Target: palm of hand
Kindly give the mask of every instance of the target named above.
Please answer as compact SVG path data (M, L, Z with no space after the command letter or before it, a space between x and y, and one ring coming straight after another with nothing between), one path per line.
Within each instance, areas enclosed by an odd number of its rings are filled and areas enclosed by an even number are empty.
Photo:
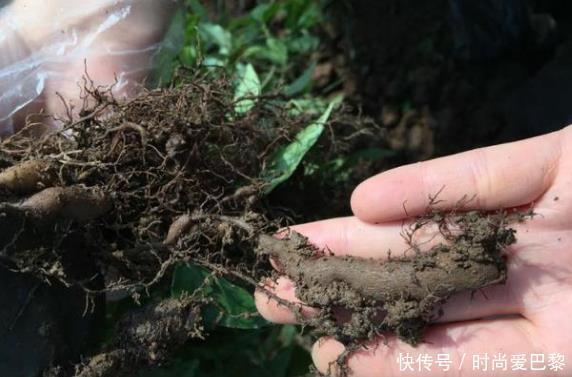
M473 355L505 355L508 359L506 370L496 370L499 375L521 375L523 368L533 375L568 375L566 366L554 367L548 360L555 354L564 355L564 363L572 357L572 325L569 320L572 312L572 217L572 128L567 128L559 132L515 143L492 147L395 169L374 177L363 183L353 192L352 205L356 217L333 219L296 226L296 230L306 235L319 247L327 247L337 254L350 254L368 257L384 258L377 245L382 244L393 250L405 249L399 236L400 222L404 217L402 204L406 202L409 215L418 215L426 209L428 196L437 192L444 185L441 207L451 207L461 196L475 194L476 199L469 204L472 208L485 209L534 206L535 217L516 226L518 243L507 250L508 279L505 285L492 286L477 292L460 294L451 298L443 307L443 315L425 334L424 343L414 348L391 337L372 341L368 347L354 353L347 362L354 376L417 375L437 375L442 369L413 368L404 370L398 362L400 355L428 355L434 359L439 354L449 355L459 376L476 376L483 372L482 365L476 369L471 363ZM313 354L316 365L323 372L336 371L332 363L345 348L333 339L322 339L315 344ZM257 304L264 317L277 322L292 322L296 319L284 308L258 292ZM296 300L294 285L286 279L280 279L274 289L276 294L285 299ZM524 357L524 364L511 364L511 357Z

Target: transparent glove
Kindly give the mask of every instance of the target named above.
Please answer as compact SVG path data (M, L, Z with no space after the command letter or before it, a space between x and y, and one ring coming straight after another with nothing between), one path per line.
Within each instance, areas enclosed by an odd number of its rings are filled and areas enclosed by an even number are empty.
M44 109L49 113L64 116L66 111L65 103L69 104L74 114L81 110L83 102L80 98L83 79L87 73L96 86L108 86L114 84L113 93L117 99L132 96L143 79L148 75L157 54L171 17L177 6L177 0L14 0L10 1L0 0L0 74L0 135L6 135L21 127L26 115Z

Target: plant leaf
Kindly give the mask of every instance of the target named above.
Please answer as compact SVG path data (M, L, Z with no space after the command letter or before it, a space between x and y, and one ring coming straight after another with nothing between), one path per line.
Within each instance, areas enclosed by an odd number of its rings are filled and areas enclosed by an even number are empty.
M224 56L229 55L232 47L232 37L229 31L228 31L221 26L217 24L209 23L201 23L198 27L202 38L205 42L209 43L213 43L219 47L219 53Z
M265 190L266 195L279 185L287 180L294 172L306 154L316 142L324 130L324 125L328 120L335 105L332 101L320 118L305 128L296 135L294 141L281 150L276 154L267 168L262 173L262 178L267 184Z
M253 295L243 288L230 282L227 279L213 275L210 271L202 267L194 265L178 265L175 269L172 280L171 289L171 295L176 297L184 293L192 294L197 294L214 299L215 305L208 305L203 312L203 317L205 324L213 327L217 325L230 328L249 329L257 329L268 324L258 313L254 302Z
M238 81L234 96L235 104L235 113L243 114L247 112L254 106L256 97L260 96L261 90L261 84L258 76L254 68L251 64L247 64L243 69L238 69Z
M156 59L157 70L152 79L151 86L163 85L167 85L171 82L177 63L176 59L181 53L184 46L185 32L185 23L187 19L182 11L178 10L173 17L171 24L161 44L160 50Z
M256 6L250 13L250 17L255 20L261 23L266 23L270 21L283 6L284 5L277 2L271 3L263 3Z
M284 91L284 95L291 97L299 94L305 91L310 87L312 79L316 66L315 60L300 76L286 87Z
M245 49L242 55L242 58L256 59L260 59L267 60L278 65L285 66L288 60L288 51L286 46L281 40L274 38L268 38L265 45L254 45L249 47Z

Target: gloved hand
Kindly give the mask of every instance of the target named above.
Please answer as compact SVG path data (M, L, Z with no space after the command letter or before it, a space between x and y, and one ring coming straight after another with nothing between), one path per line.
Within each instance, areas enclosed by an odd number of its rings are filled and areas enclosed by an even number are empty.
M89 74L95 86L108 86L118 80L112 92L117 100L131 95L148 73L176 6L176 0L0 0L0 136L7 135L22 126L27 115L44 109L57 116L67 116L64 101L73 105L72 115L76 115L84 104L80 97L85 73ZM0 315L0 322L7 324L0 335L0 376L14 376L39 377L46 368L57 364L64 365L78 361L100 329L100 322L104 316L99 296L93 310L85 314L85 292L65 288L59 284L45 285L28 275L17 273L0 264L0 302L5 306ZM86 268L95 268L91 262L80 258L78 263Z
M0 135L6 135L21 127L26 115L44 109L50 114L65 115L66 108L64 101L71 105L74 114L81 110L83 103L80 97L84 77L87 73L96 86L108 86L117 81L112 92L117 99L133 95L138 83L148 74L168 25L169 20L176 7L177 0L84 0L80 2L72 0L13 0L0 9Z

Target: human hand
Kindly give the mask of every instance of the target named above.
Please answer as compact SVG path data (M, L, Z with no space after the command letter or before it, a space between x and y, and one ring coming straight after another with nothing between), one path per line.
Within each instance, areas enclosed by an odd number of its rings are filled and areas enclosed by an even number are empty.
M26 115L44 109L50 114L65 116L67 110L66 103L72 107L74 115L81 109L83 103L80 97L83 78L87 72L95 87L106 87L114 84L113 93L117 99L132 96L138 85L147 75L176 4L176 0L157 1L153 0L88 0L79 2L70 0L14 0L0 11L0 134L8 134L21 127Z
M402 222L408 217L422 214L427 209L430 197L439 192L440 201L435 207L442 209L454 208L463 196L474 197L465 208L490 210L534 205L536 216L524 223L515 225L518 242L507 250L508 278L506 284L484 288L481 293L463 293L452 297L442 306L443 314L425 333L422 343L415 348L391 336L376 339L349 357L348 364L353 376L365 377L439 375L480 376L483 372L483 364L476 370L471 356L488 354L490 372L493 357L500 353L508 358L506 371L495 370L495 375L517 376L522 375L569 375L566 365L559 371L551 371L550 354L563 354L566 363L572 355L572 325L569 319L572 315L572 169L572 126L557 132L522 141L475 150L456 155L396 168L368 179L355 189L351 202L355 216L293 226L319 248L327 248L337 255L353 255L368 258L386 258L388 248L395 255L409 247L401 236ZM324 338L315 343L312 354L316 366L323 374L338 369L332 365L345 347L333 339ZM261 314L270 321L282 323L295 323L295 315L259 290L256 294L256 303ZM435 360L437 354L449 355L452 363L447 374L433 363L431 371L417 364L417 356L427 354ZM294 284L286 278L280 278L271 288L278 297L297 302ZM525 372L516 369L511 360L511 355L525 355ZM399 363L399 355L413 355L412 370ZM532 362L533 354L543 355L544 362L539 361L540 355ZM312 308L305 308L306 315L312 315Z

